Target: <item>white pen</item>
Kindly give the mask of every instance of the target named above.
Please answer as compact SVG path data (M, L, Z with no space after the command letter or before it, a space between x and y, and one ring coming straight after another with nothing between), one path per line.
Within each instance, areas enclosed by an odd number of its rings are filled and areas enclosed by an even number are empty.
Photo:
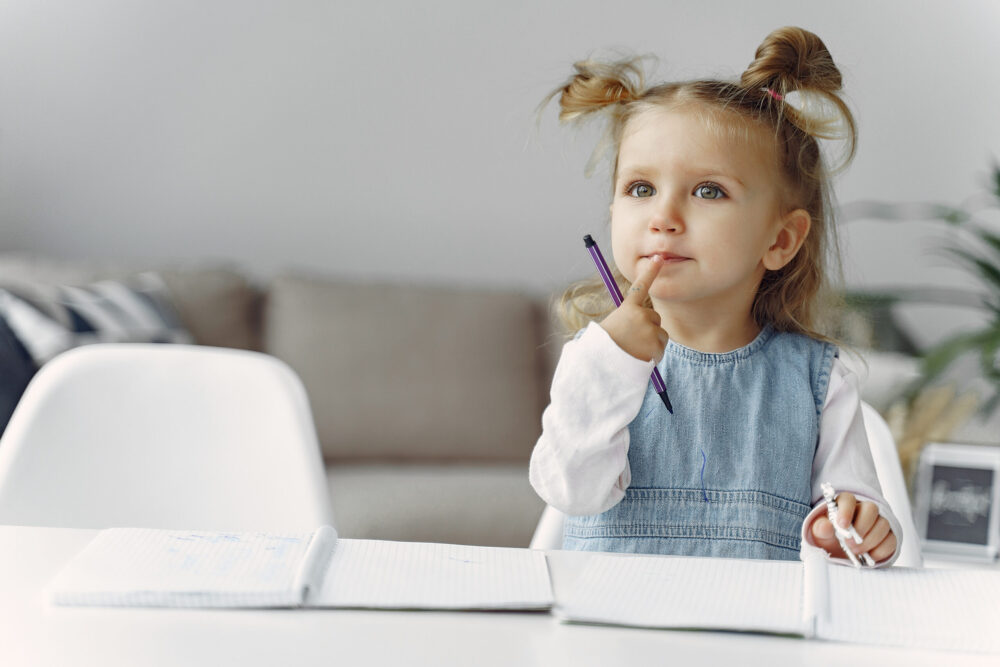
M862 567L862 563L848 546L846 538L852 538L856 544L860 544L864 541L852 524L845 528L838 522L839 512L836 500L836 494L831 484L824 482L821 487L825 499L828 517L834 528L836 537L846 555L856 568ZM868 552L864 552L859 555L866 566L873 567L875 562Z

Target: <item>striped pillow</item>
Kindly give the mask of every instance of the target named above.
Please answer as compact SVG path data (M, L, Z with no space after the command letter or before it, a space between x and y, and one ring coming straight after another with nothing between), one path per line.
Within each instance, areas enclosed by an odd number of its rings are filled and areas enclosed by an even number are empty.
M28 383L32 378L37 368L18 338L7 324L3 317L0 317L0 434L2 434L10 417L19 401Z
M0 314L39 367L61 352L82 345L94 343L131 342L192 343L192 338L182 325L172 305L164 281L153 272L136 275L129 283L106 280L83 286L34 285L0 289Z

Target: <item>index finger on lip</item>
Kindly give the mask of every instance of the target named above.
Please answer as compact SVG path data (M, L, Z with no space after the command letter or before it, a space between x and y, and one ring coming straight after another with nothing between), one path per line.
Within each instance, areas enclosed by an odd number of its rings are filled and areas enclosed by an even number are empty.
M641 304L645 299L648 293L649 287L658 274L663 264L663 259L658 255L653 255L642 271L637 276L628 292L626 299Z

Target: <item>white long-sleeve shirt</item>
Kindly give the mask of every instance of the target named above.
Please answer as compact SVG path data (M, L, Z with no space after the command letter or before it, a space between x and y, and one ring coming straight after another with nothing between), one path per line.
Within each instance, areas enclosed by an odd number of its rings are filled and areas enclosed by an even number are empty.
M654 362L636 359L620 348L600 325L592 321L579 337L565 344L551 386L551 401L542 416L543 431L532 453L528 476L534 489L545 502L568 515L589 515L604 512L622 500L632 478L627 454L630 436L628 427L641 408ZM818 514L826 511L820 484L827 481L839 492L851 492L860 500L877 503L880 514L888 520L898 542L894 556L879 565L890 565L898 555L902 536L898 522L881 493L863 422L856 376L837 357L833 360L828 389L820 419L819 440L812 467L812 497L814 508L803 522L802 547L817 549L807 528Z

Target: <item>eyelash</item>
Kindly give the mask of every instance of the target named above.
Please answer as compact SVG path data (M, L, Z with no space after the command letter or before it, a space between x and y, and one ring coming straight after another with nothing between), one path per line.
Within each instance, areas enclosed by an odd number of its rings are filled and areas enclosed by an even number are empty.
M628 184L625 189L625 194L635 196L632 191L636 188L641 185L647 186L655 192L655 188L647 182L643 181L635 181Z
M702 183L695 187L694 191L697 192L702 188L707 187L713 188L719 192L719 196L712 199L719 199L728 198L728 194L726 193L725 189L716 183L712 182L706 182Z
M696 192L704 187L708 187L715 188L718 192L720 196L714 198L715 199L719 199L728 198L728 195L723 187L716 183L712 182L704 182L697 185L692 192ZM633 191L637 186L644 185L652 189L655 194L656 189L652 185L644 181L635 181L628 184L624 191L626 195L634 196ZM713 198L709 198L699 197L711 201Z

